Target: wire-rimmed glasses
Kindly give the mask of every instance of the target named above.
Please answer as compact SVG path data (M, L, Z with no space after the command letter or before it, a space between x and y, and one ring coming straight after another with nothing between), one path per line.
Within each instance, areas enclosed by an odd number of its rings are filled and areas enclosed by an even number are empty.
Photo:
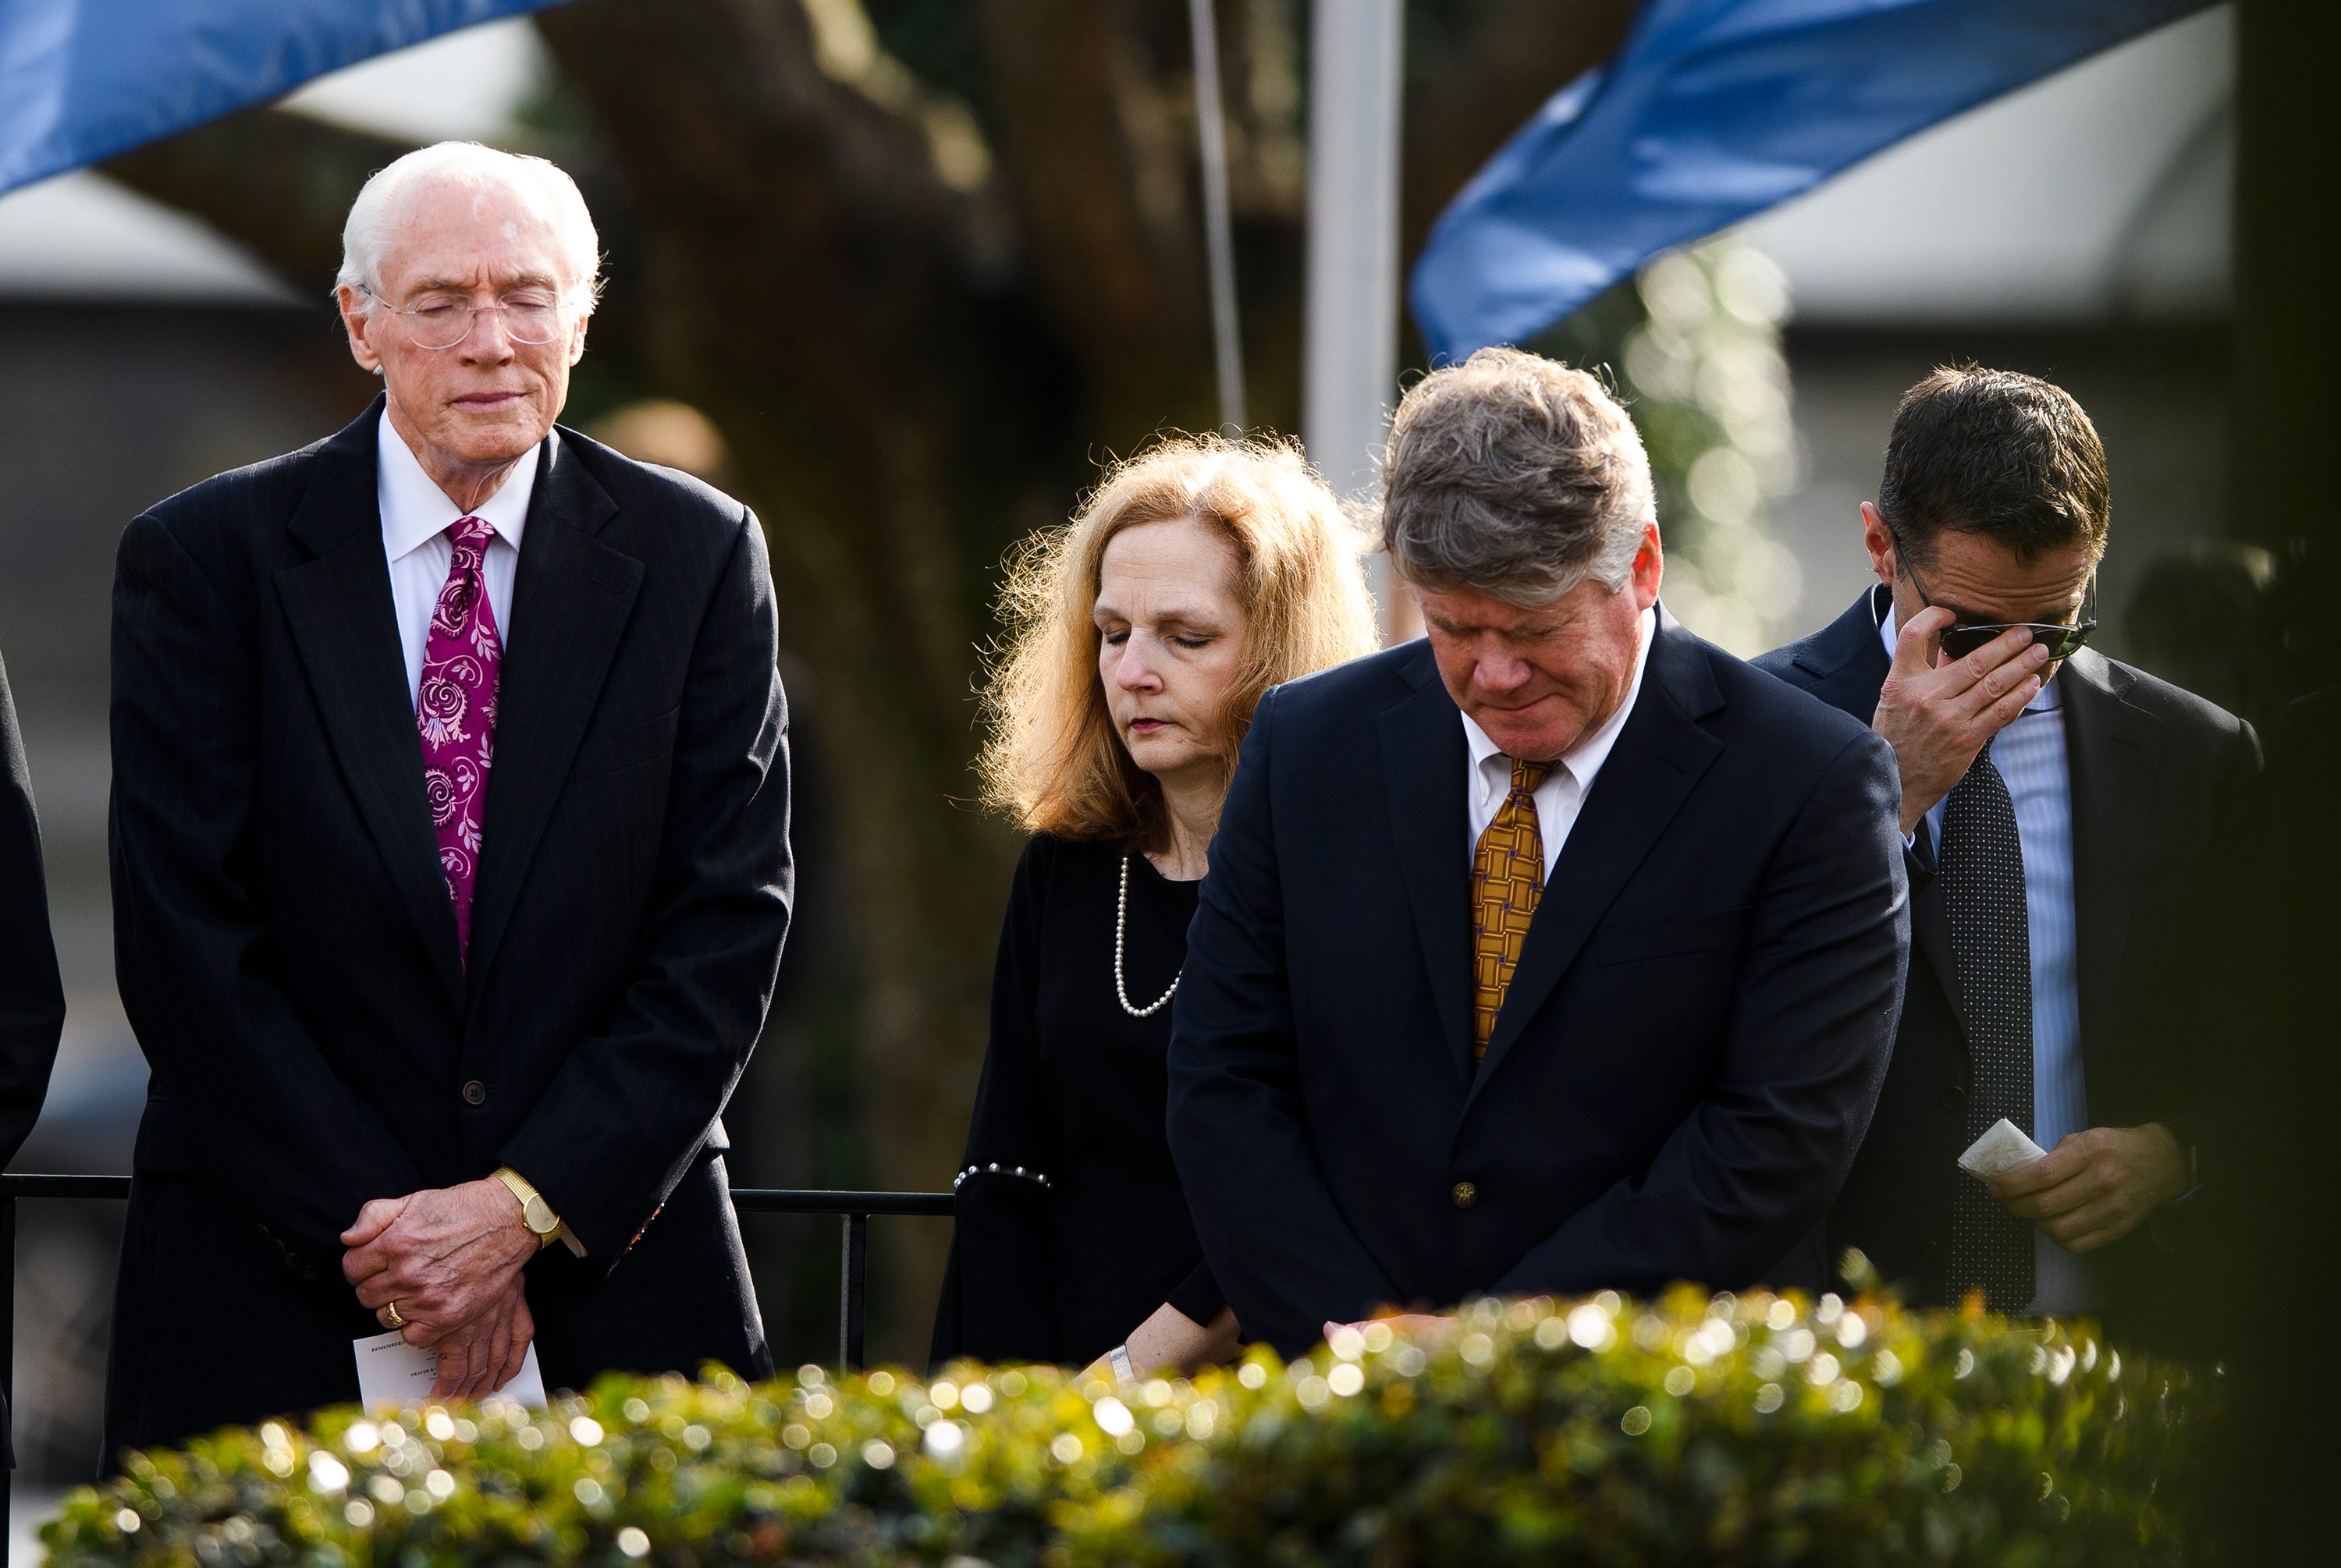
M416 346L437 352L455 346L470 336L482 313L501 316L505 335L513 342L533 346L551 342L561 334L567 299L552 290L533 288L516 290L499 296L493 305L479 305L460 295L429 292L407 306L393 305L361 287L379 309L405 318Z

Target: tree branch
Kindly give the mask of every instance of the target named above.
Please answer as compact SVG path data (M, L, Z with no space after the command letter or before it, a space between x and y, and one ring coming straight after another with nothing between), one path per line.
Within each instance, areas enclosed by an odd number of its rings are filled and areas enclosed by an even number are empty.
M1425 51L1408 62L1400 254L1410 258L1418 253L1438 216L1482 164L1552 94L1616 50L1632 16L1636 0L1484 0L1469 25L1444 47Z
M103 165L104 171L130 187L191 213L273 264L304 293L323 297L331 289L341 258L341 231L350 203L367 176L411 148L409 143L264 106L234 114L118 156Z
M1109 440L1131 440L1159 423L1208 409L1207 287L1195 185L1191 113L1176 104L1150 61L1139 6L1089 0L987 0L980 15L981 43L996 87L993 97L1034 273L1057 328L1088 368Z

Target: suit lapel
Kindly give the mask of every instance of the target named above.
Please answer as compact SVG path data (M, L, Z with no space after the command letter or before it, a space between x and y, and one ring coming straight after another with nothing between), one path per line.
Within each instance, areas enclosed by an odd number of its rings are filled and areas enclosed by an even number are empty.
M1906 853L1906 863L1911 874L1911 910L1913 940L1935 975L1956 1017L1964 1021L1948 916L1939 873L1919 868ZM1918 831L1929 835L1932 829L1922 822ZM1939 846L1929 845L1930 855L1939 852Z
M2071 806L2079 1019L2085 1067L2094 1073L2129 924L2130 908L2152 818L2159 723L2152 714L2123 700L2131 678L2093 650L2085 650L2068 661L2060 674Z
M1890 663L1880 636L1886 592L1882 584L1874 586L1828 626L1799 644L1793 662L1813 679L1812 694L1868 723L1874 718L1876 704Z
M1535 913L1470 1093L1476 1098L1547 997L1723 747L1696 721L1723 705L1703 650L1687 630L1661 611L1638 700L1575 822Z
M1442 1032L1460 1083L1472 1074L1468 820L1463 792L1468 757L1459 710L1436 675L1426 643L1403 673L1417 688L1415 694L1381 715L1380 728L1393 837Z
M364 416L321 448L313 479L288 526L314 559L275 573L274 584L328 734L355 802L453 1007L462 1008L462 981L455 926L423 787L422 754L401 651L377 501L375 445L382 402L379 398Z
M552 450L533 495L513 590L513 641L503 668L468 964L468 989L476 997L510 918L521 885L598 699L643 576L643 563L601 537L617 512L616 504L582 466L566 439Z

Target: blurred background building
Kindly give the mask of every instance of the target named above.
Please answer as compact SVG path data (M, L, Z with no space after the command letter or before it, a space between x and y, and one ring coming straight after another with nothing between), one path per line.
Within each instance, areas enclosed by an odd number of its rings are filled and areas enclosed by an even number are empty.
M1719 293L1778 293L1789 439L1750 509L1764 531L1746 550L1701 557L1700 593L1687 571L1678 607L1695 628L1747 652L1810 630L1838 614L1867 579L1855 509L1872 493L1896 397L1935 363L1973 361L2044 374L2072 390L2097 420L2113 462L2116 526L2100 590L2105 646L2226 701L2238 701L2240 674L2194 632L2264 588L2267 562L2226 538L2229 233L2234 131L2233 18L2226 6L2135 43L1909 142L1741 233L1758 260L1709 272ZM123 524L146 503L211 473L329 435L362 408L374 384L351 365L328 305L194 219L88 172L0 197L0 633L31 753L71 1016L48 1109L17 1170L125 1171L145 1072L113 989L105 863L107 613L114 544ZM802 898L774 1021L735 1114L735 1180L769 1185L879 1185L868 1156L849 901L818 766L824 727L820 682L795 665ZM15 1432L27 1484L63 1484L93 1465L116 1215L28 1203L20 1220ZM402 137L503 139L556 92L552 60L531 23L484 26L319 82L288 102L302 113ZM752 1240L778 1355L815 1356L834 1341L833 1238L811 1222L761 1219ZM688 407L642 403L597 412L599 433L640 454L722 474L724 440ZM878 1327L877 1352L909 1358L923 1349L924 1300ZM1655 320L1681 277L1654 272L1642 289ZM1071 491L1037 500L1038 516L1071 503ZM970 936L989 971L990 927Z

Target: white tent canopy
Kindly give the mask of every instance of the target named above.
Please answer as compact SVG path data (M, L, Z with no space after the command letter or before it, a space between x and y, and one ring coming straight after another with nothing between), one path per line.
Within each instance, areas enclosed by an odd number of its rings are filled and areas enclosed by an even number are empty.
M2234 7L2225 5L2117 48L1909 140L1798 200L1750 221L1740 231L1778 262L1789 278L1796 319L1809 323L2020 323L2043 324L2219 313L2227 300L2234 137Z

